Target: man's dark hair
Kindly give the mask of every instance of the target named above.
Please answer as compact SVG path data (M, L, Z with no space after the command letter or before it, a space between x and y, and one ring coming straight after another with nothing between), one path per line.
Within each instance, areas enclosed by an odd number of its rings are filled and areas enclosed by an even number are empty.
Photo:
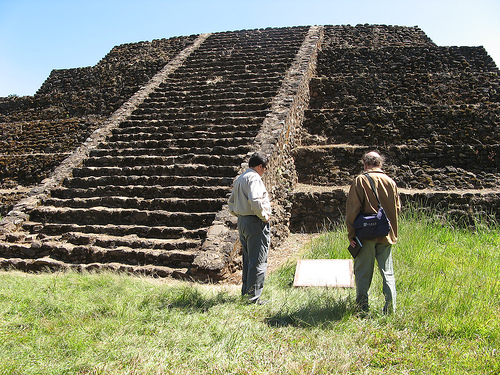
M250 158L248 163L250 168L252 168L258 166L262 164L263 167L266 168L268 163L268 158L264 154L257 152L256 151Z

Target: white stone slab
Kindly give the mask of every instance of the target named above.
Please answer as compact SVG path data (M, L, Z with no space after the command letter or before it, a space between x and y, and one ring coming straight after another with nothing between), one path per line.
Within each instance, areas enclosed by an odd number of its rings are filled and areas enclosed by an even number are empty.
M299 260L297 264L294 281L293 285L297 287L322 286L345 288L352 288L356 285L354 283L353 264L352 259L312 259L310 260Z

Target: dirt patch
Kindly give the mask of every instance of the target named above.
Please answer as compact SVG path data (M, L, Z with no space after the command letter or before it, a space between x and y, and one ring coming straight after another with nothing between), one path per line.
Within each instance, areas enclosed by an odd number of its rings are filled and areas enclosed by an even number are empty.
M301 233L296 234L290 234L284 242L279 246L270 250L268 262L268 275L278 269L290 259L297 256L303 251L308 243L319 234ZM238 270L223 282L225 284L241 284L241 270Z

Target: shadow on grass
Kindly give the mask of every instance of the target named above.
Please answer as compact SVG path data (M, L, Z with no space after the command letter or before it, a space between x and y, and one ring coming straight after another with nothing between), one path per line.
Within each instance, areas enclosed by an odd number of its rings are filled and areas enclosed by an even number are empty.
M239 298L229 295L226 291L221 291L214 295L207 295L196 288L188 286L176 288L169 288L159 295L155 296L151 296L143 300L142 304L144 308L149 305L153 305L160 309L179 309L188 311L205 312L214 306L224 304L233 304L237 302Z
M322 300L310 301L299 306L287 306L286 302L278 312L266 319L266 323L272 327L282 327L286 326L303 327L320 327L342 319L347 316L354 315L354 309L352 301L348 298L339 299L329 298Z

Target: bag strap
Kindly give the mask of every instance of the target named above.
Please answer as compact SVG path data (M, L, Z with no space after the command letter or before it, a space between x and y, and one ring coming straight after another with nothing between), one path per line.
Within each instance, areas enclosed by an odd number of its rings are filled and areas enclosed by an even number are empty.
M370 176L368 172L365 172L364 174L369 180L371 187L372 190L377 200L379 208L383 208L380 201L376 190L375 187L374 181L372 177Z

